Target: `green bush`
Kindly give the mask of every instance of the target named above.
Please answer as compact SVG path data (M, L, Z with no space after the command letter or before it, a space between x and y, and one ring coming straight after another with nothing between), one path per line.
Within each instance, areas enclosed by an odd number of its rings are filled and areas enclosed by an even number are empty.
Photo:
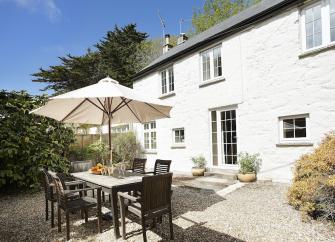
M106 164L106 162L109 158L108 156L109 152L109 148L106 144L101 141L97 141L97 142L91 144L87 147L88 149L88 158L96 162L94 163L99 163Z
M331 133L326 136L322 142L312 153L304 155L296 162L293 182L288 191L288 199L290 204L301 211L306 219L308 215L314 218L321 217L335 221L335 133Z
M88 146L85 146L81 147L75 144L71 144L73 145L70 145L69 150L68 159L71 161L79 161L88 160L90 158L89 153Z
M133 161L134 158L138 157L138 158L142 156L143 150L139 142L137 141L135 133L131 132L126 132L128 133L124 133L118 134L115 138L114 137L112 142L113 144L113 163L125 162L129 164L129 163Z
M18 92L9 92L1 89L0 94L0 140L1 144L0 149L0 189L12 188L23 189L27 188L32 189L39 187L39 167L46 166L56 171L67 172L69 168L69 163L66 157L69 151L69 146L74 140L74 135L71 128L67 128L62 124L54 120L31 114L28 112L42 105L47 100L47 96L34 96L30 95L24 91Z
M246 152L242 152L238 154L238 163L240 167L240 173L244 174L249 173L254 173L252 172L258 173L262 163L262 161L259 154L252 154L252 155Z
M193 163L195 168L205 168L207 163L206 159L203 157L205 156L199 155L195 157L192 157L191 159Z

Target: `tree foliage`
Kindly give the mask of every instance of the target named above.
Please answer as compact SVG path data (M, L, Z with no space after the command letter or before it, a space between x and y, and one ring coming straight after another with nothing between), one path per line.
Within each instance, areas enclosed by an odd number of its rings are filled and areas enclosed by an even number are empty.
M32 74L34 77L33 81L46 83L48 84L44 90L54 90L57 94L62 93L83 87L97 82L108 75L117 80L123 85L130 87L132 86L131 77L144 66L143 57L142 43L146 40L148 34L137 31L135 24L130 24L120 28L116 25L114 30L108 32L104 38L95 45L96 49L93 51L89 49L83 56L76 56L68 55L65 57L59 57L61 65L51 66L47 69L40 68L39 72Z
M220 22L238 13L252 5L261 1L262 0L206 0L203 9L197 10L199 11L194 11L192 19L192 24L197 34L198 33L204 31L215 25Z
M46 96L33 96L28 94L24 91L18 92L8 92L2 89L0 92L0 140L1 144L0 151L0 188L14 187L19 189L24 188L36 188L39 184L39 167L46 166L56 171L67 172L69 168L69 163L66 157L69 145L74 141L74 134L71 128L67 128L60 123L54 120L35 115L28 113L33 109L42 105L46 100Z

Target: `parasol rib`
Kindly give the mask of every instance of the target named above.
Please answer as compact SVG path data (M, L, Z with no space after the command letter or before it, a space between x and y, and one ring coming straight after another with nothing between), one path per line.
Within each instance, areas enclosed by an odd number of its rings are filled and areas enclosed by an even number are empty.
M121 98L122 100L128 108L140 123L142 123L142 122L135 113L130 107L127 102L126 102L124 98Z
M74 113L72 112L74 112L87 100L85 99L81 102L73 109L60 121L63 122L72 114Z
M170 116L165 114L164 113L160 111L156 108L150 104L146 102L144 102L144 103L156 111L168 118L170 118Z

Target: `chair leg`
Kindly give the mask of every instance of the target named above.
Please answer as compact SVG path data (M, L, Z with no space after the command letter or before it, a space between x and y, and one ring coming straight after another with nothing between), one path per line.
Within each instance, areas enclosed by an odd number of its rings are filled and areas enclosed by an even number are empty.
M46 222L48 219L48 201L49 200L45 199L45 210Z
M95 194L93 189L92 192L92 197L95 198Z
M81 219L84 219L84 212L82 208L80 211L81 215Z
M170 240L173 240L174 238L173 229L172 216L172 212L170 207L169 214L169 219L170 233Z
M67 240L70 240L70 228L69 217L69 213L70 212L66 211L66 230Z
M51 226L53 229L54 225L54 201L51 201Z
M57 209L58 213L58 232L61 232L61 209L58 205Z
M84 210L85 214L85 223L89 222L88 221L88 210L86 209Z
M102 190L102 201L105 202L105 194Z
M143 215L142 217L142 225L143 239L144 242L147 242L146 231L145 217Z

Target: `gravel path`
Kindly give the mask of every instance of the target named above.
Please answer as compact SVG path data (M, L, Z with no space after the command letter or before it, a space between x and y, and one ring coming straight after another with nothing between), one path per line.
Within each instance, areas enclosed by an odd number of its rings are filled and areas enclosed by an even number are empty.
M335 227L329 223L311 222L302 222L298 211L291 208L286 202L285 195L287 186L281 184L263 183L254 183L245 186L223 197L219 196L213 190L200 190L182 187L174 187L173 200L173 208L175 241L287 241L335 241ZM0 242L23 241L65 241L65 224L63 224L63 232L59 234L56 228L50 229L50 222L45 222L43 192L33 194L11 195L0 195ZM103 234L97 234L96 222L93 209L88 223L84 224L78 213L70 216L71 226L71 238L75 241L113 241L111 222L103 221ZM147 232L148 241L166 241L169 237L167 219L164 219L162 225L158 225L156 229ZM128 241L142 241L141 228L138 222L132 222L128 220L127 228L128 234Z

